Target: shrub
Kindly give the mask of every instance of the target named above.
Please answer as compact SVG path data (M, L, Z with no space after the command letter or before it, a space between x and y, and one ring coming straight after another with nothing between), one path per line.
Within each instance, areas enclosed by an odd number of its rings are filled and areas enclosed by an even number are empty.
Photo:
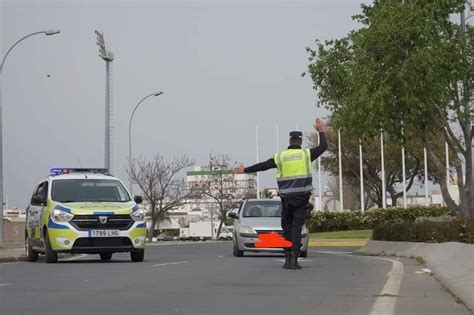
M424 217L452 217L453 214L449 208L443 207L431 207L413 206L406 209L402 208L393 208L369 210L363 214L359 211L337 212L315 212L306 224L311 232L338 231L350 230L371 229L378 225L390 223L395 223L414 222L417 218Z
M431 243L452 242L474 243L474 220L469 221L457 220L440 221L422 220L423 221L382 224L376 226L373 230L373 240L398 241L427 242Z

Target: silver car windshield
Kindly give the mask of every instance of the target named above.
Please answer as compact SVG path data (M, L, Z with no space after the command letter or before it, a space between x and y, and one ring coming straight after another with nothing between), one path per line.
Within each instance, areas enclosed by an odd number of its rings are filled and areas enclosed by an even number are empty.
M127 202L131 200L129 195L123 186L118 180L98 179L64 179L60 180L53 180L51 196L54 201L67 203L68 202Z
M263 202L255 201L250 201L245 205L242 216L245 217L281 217L282 207L280 201L267 201Z

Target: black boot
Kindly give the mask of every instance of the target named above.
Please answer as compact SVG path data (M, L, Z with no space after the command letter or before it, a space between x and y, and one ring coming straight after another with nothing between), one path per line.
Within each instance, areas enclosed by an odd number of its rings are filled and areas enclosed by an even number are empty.
M290 251L285 250L284 252L285 256L285 264L283 265L283 269L289 269L290 267Z
M298 263L298 257L299 255L292 252L291 251L289 269L296 270L302 269L302 268Z

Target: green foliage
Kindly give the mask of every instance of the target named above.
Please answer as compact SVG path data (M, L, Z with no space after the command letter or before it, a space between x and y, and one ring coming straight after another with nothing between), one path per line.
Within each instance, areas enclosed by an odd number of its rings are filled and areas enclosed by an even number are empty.
M425 242L433 243L450 242L460 242L474 244L474 220L467 221L459 220L449 220L445 221L432 221L410 222L380 224L375 227L373 231L373 240L398 241Z
M306 223L308 229L312 232L339 231L371 229L376 226L395 223L399 224L407 222L414 222L417 218L424 217L431 217L452 216L453 214L449 208L443 207L431 207L413 206L406 209L400 208L375 209L367 211L363 214L359 211L341 212L316 212Z
M372 237L372 230L368 229L366 230L357 230L341 231L323 232L311 233L310 236L311 239L371 239Z
M437 151L432 142L442 134L454 156L451 163L456 170L456 176L466 180L459 184L460 206L454 202L447 191L445 184L445 177L436 173L431 174L441 185L444 198L449 207L465 218L470 218L469 210L474 215L474 209L470 198L472 151L470 144L474 134L471 124L474 112L470 105L473 89L472 79L474 75L474 28L466 22L465 28L455 22L452 15L462 12L467 0L440 1L424 0L386 0L376 1L371 5L362 5L362 12L353 18L362 24L361 28L348 34L343 38L323 42L316 41L316 47L307 49L309 56L308 72L311 76L321 105L334 112L333 123L336 128L340 127L357 138L372 138L377 136L382 129L394 139L420 139L427 149L430 162L435 165L430 170L443 170L444 156ZM467 165L466 175L462 171L462 165Z

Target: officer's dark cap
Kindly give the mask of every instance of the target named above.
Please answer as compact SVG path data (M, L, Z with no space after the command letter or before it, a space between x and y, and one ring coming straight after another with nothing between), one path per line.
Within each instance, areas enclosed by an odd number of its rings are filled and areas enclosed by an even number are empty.
M300 139L298 140L302 139L303 134L301 133L303 132L297 131L293 131L291 132L290 133L290 138L293 139Z

